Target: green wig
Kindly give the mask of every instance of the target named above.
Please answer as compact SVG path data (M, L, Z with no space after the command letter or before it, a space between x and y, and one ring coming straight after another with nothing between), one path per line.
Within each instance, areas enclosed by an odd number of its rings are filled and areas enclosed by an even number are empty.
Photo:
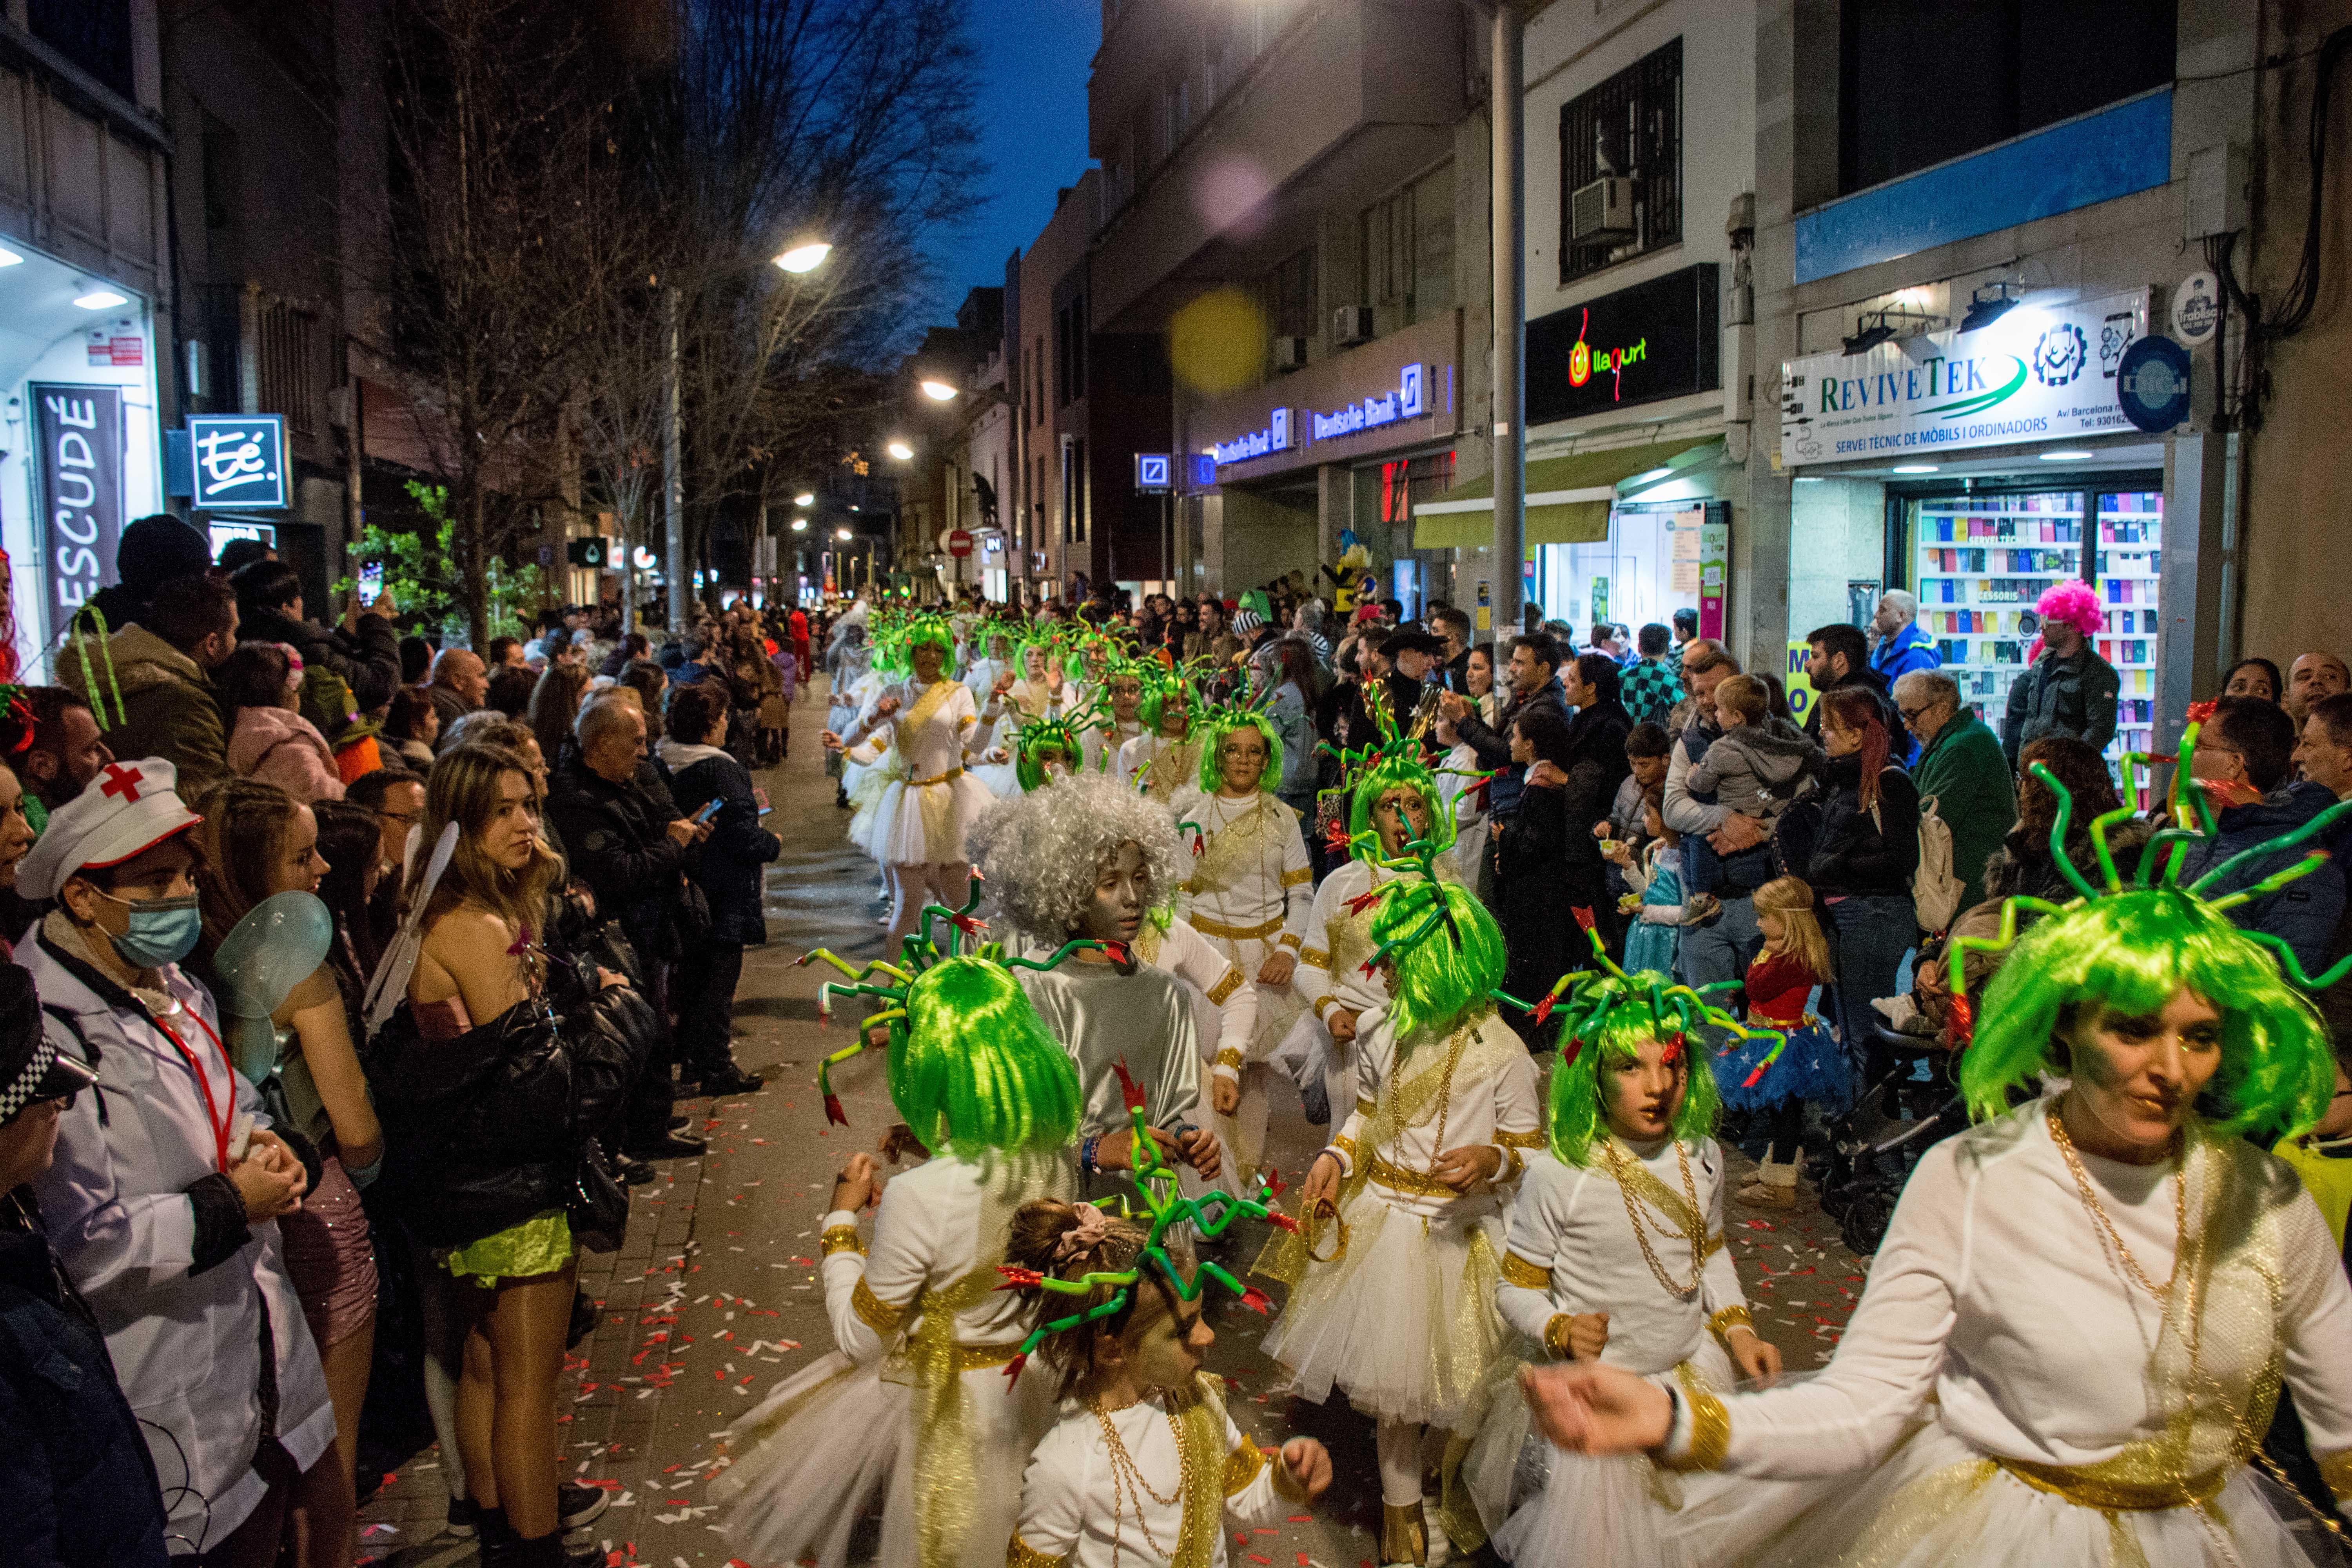
M1084 770L1084 734L1090 730L1106 727L1109 721L1097 693L1078 710L1061 715L1048 714L1020 725L1016 744L1015 775L1023 790L1029 793L1044 786L1048 780L1042 753L1059 750L1066 757L1072 773ZM1108 749L1097 757L1097 772L1108 765Z
M940 616L925 616L910 618L905 625L898 653L902 667L911 671L914 648L929 644L942 653L942 678L952 679L957 673L956 639L951 623Z
M1351 843L1361 846L1369 834L1374 845L1378 844L1378 828L1372 818L1375 805L1382 795L1399 786L1419 792L1430 815L1426 840L1439 854L1454 846L1458 833L1452 807L1429 769L1409 752L1382 752L1355 784L1348 823Z
M1955 1038L1968 1041L1960 1084L1973 1117L2004 1115L2030 1078L2070 1073L2065 1035L2087 1005L2143 1015L2160 1011L2183 988L2212 1004L2222 1015L2221 1062L2201 1098L2209 1130L2216 1135L2296 1136L2317 1122L2333 1094L2335 1066L2326 1029L2300 992L2325 989L2352 973L2351 958L2312 978L2281 938L2233 925L2227 913L2324 865L2326 853L2313 850L2249 886L2213 895L2207 890L2273 858L2299 849L2352 809L2342 802L2286 834L2229 857L2184 886L2181 869L2189 847L2213 838L2219 830L2205 795L2190 784L2200 723L2194 712L2180 744L2168 810L2174 823L2150 838L2127 878L2106 844L2106 828L2133 814L2127 806L2095 819L2089 837L2105 886L2095 885L2067 855L2073 797L2051 770L2037 763L2029 771L2059 798L2050 837L2053 862L2080 895L2063 905L2022 896L2006 901L1995 937L1955 939L1950 945ZM1987 989L1980 1021L1966 991L1965 959L1970 951L2007 954ZM2043 917L2021 940L2017 933L2022 913Z
M1502 983L1507 965L1505 942L1496 923L1469 889L1433 878L1403 878L1386 886L1370 932L1378 948L1373 963L1384 959L1394 968L1390 1015L1402 1057L1420 1040L1443 1037L1488 1005L1490 993Z
M1212 711L1196 730L1203 741L1198 784L1203 795L1215 795L1223 784L1220 756L1224 740L1244 728L1254 728L1265 742L1268 757L1258 779L1259 788L1265 789L1269 779L1278 781L1282 774L1284 749L1279 736L1269 719L1258 711L1229 707Z
M1586 1165L1594 1140L1606 1131L1601 1071L1633 1063L1643 1042L1655 1039L1666 1046L1668 1062L1685 1066L1685 1090L1673 1124L1674 1136L1686 1142L1713 1134L1721 1101L1705 1050L1694 1047L1675 1011L1658 1007L1651 982L1657 977L1584 970L1574 985L1570 1015L1580 1020L1579 1030L1568 1043L1551 1077L1548 1113L1549 1142L1553 1154L1568 1166Z
M971 1160L986 1151L1038 1152L1062 1149L1076 1140L1082 1095L1071 1059L1041 1022L1018 982L1006 967L980 957L951 957L927 969L908 991L906 1028L894 1032L887 1064L887 1091L899 1112L922 1143Z
M1159 735L1167 703L1172 698L1181 698L1185 724L1184 740L1189 740L1199 727L1205 701L1191 680L1181 672L1160 672L1146 676L1144 697L1137 716L1149 735Z

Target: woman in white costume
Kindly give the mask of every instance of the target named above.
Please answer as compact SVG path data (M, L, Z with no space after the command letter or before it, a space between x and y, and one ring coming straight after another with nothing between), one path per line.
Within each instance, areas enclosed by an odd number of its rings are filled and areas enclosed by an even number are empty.
M1107 773L1116 766L1126 746L1142 738L1147 731L1139 712L1146 695L1145 668L1134 661L1121 659L1112 666L1108 674L1102 721L1087 731L1083 739L1082 768L1088 773Z
M809 1562L841 1568L857 1521L878 1500L884 1520L877 1562L889 1568L998 1568L1013 1519L1021 1468L1053 1420L1053 1396L1037 1382L1008 1384L1003 1373L1026 1332L1024 1302L998 1289L1007 1227L1023 1203L1069 1190L1079 1090L1067 1058L1043 1028L1006 968L976 957L950 957L924 971L894 999L887 1079L895 1105L932 1157L883 1187L869 1253L856 1223L880 1187L872 1158L856 1154L835 1182L822 1236L824 1290L837 1349L782 1383L728 1433L734 1461L712 1488L735 1552L761 1563ZM1130 1152L1125 1138L1107 1140L1102 1159L1123 1169Z
M1444 1524L1457 1553L1493 1533L1500 1555L1518 1564L1649 1568L1685 1562L1670 1532L1680 1484L1643 1456L1598 1458L1549 1451L1549 1479L1535 1499L1513 1499L1510 1489L1529 1426L1513 1377L1521 1359L1600 1361L1664 1385L1685 1377L1720 1391L1742 1378L1774 1381L1780 1355L1756 1334L1724 1237L1725 1159L1711 1133L1719 1103L1702 1047L1695 1052L1685 1032L1691 1024L1736 1022L1694 1005L1678 1016L1646 977L1611 972L1580 973L1566 1008L1568 1042L1550 1085L1547 1149L1531 1154L1512 1210L1496 1305L1522 1342L1487 1378L1492 1399L1457 1478L1450 1475Z
M1203 723L1202 766L1195 786L1179 792L1171 805L1181 832L1188 824L1202 840L1179 903L1179 913L1260 987L1254 1037L1234 1076L1211 1088L1217 1131L1240 1181L1258 1171L1265 1149L1268 1091L1277 1060L1300 1079L1320 1073L1319 1038L1291 984L1312 900L1312 870L1297 814L1271 789L1281 774L1281 748L1267 720L1252 712L1225 709Z
M1318 1403L1339 1387L1357 1410L1374 1416L1382 1501L1381 1563L1425 1563L1428 1550L1422 1504L1423 1426L1453 1426L1504 1338L1494 1307L1507 1200L1542 1132L1534 1064L1488 998L1504 970L1502 934L1467 890L1423 875L1390 883L1373 929L1380 962L1391 967L1393 1001L1368 1015L1358 1040L1360 1076L1355 1108L1331 1145L1316 1157L1301 1189L1301 1233L1276 1243L1257 1267L1294 1289L1262 1351L1287 1369L1292 1390Z
M1806 1384L1755 1394L1664 1389L1605 1364L1549 1368L1530 1375L1530 1399L1555 1442L1592 1453L1650 1452L1663 1463L1744 1479L1695 1493L1680 1523L1711 1563L1867 1561L1875 1564L2299 1565L2310 1561L2249 1472L2282 1381L2292 1389L2319 1468L2339 1502L2352 1491L2352 1295L2324 1219L2287 1167L2237 1134L2310 1127L2326 1108L2335 1079L2324 1028L2279 973L2301 970L2168 877L2153 888L2123 887L2119 877L2036 924L1994 975L1962 1071L1977 1126L1927 1152L1905 1191L1859 1306L1829 1368ZM2038 1076L2054 1091L2010 1109L2015 1094Z
M860 760L880 760L880 749L887 746L888 773L861 846L885 870L893 903L887 940L892 946L912 931L924 902L960 903L970 878L965 837L972 821L993 802L986 786L967 773L967 764L983 752L982 721L995 721L996 709L975 711L970 691L945 673L953 641L945 621L924 619L908 624L902 635L908 678L885 686L845 735L827 731L825 743Z
M1180 790L1196 784L1201 774L1202 744L1194 731L1201 703L1187 677L1181 670L1165 674L1150 682L1138 712L1143 732L1120 745L1116 765L1119 776L1161 804L1171 803Z
M1203 1298L1186 1301L1173 1279L1200 1291L1192 1258L1180 1248L1148 1248L1167 1260L1167 1276L1147 1259L1149 1235L1139 1226L1087 1206L1045 1202L1031 1205L1016 1218L1010 1255L1035 1273L1068 1280L1132 1270L1139 1276L1122 1288L1098 1283L1088 1295L1046 1294L1042 1312L1049 1318L1067 1305L1075 1318L1126 1297L1108 1316L1052 1331L1040 1347L1047 1372L1058 1373L1065 1397L1058 1422L1035 1449L1023 1484L1018 1522L1000 1559L1013 1568L1222 1568L1228 1560L1226 1536L1289 1515L1324 1491L1332 1474L1329 1456L1315 1438L1293 1438L1274 1454L1259 1449L1224 1410L1222 1382L1200 1370L1215 1334L1202 1318Z
M1466 886L1477 887L1479 866L1491 839L1485 775L1475 750L1462 741L1454 726L1441 711L1433 728L1439 742L1451 748L1436 773L1455 824L1456 839L1442 862ZM1496 691L1493 645L1482 644L1468 649L1465 679L1473 709L1490 728L1499 722L1499 700Z

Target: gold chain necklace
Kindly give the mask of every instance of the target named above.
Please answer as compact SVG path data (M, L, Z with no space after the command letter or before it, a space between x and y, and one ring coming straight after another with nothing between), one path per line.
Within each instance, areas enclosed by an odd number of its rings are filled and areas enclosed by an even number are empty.
M1688 1285L1677 1282L1665 1271L1649 1239L1615 1137L1607 1138L1602 1146L1612 1174L1619 1187L1633 1233L1650 1269L1664 1289L1678 1300L1688 1300L1699 1291L1706 1256L1702 1236L1703 1219L1687 1153L1678 1138L1671 1140L1677 1154L1682 1180L1693 1219L1689 1239L1694 1274Z
M1150 1551L1161 1562L1171 1560L1173 1552L1160 1543L1150 1529L1144 1504L1145 1498L1160 1506L1179 1508L1180 1544L1181 1537L1181 1506L1194 1485L1192 1456L1174 1411L1164 1411L1180 1459L1180 1482L1173 1496L1161 1496L1145 1481L1136 1461L1120 1438L1109 1412L1096 1399L1087 1404L1097 1418L1105 1439L1111 1464L1114 1496L1113 1568L1118 1568L1122 1551L1123 1525L1127 1503L1132 1500L1136 1521Z
M2047 1114L2049 1129L2076 1185L2081 1201L2102 1229L2125 1274L2144 1291L2159 1301L2167 1300L2179 1279L2183 1259L2187 1252L2186 1205L2187 1148L2184 1139L2178 1166L2173 1173L2176 1219L2176 1254L2171 1275L2160 1288L2150 1279L2126 1247L2097 1195L2067 1131L2057 1103L2053 1104Z
M1445 1152L1444 1139L1450 1112L1450 1097L1454 1074L1474 1026L1465 1024L1451 1038L1440 1084L1435 1134L1430 1163L1423 1173L1434 1180L1437 1166ZM1401 1137L1403 1130L1401 1126L1398 1131Z

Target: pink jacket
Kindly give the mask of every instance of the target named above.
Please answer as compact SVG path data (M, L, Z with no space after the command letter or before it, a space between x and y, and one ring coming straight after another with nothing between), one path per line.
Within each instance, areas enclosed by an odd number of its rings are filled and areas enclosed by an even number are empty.
M345 791L329 747L314 725L293 710L249 707L240 710L226 752L230 769L236 775L278 785L299 804L310 805L320 800L342 800Z

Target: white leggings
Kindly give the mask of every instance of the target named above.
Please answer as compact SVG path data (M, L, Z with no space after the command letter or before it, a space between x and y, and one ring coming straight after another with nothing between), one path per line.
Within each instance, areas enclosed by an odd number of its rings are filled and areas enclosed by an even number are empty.
M895 864L885 868L886 881L892 900L891 919L887 939L887 952L895 960L901 939L918 930L921 910L927 903L937 903L951 910L960 910L970 897L970 863L961 863Z
M1416 1423L1382 1419L1376 1427L1376 1456L1383 1503L1396 1507L1417 1507L1423 1499L1423 1425Z

